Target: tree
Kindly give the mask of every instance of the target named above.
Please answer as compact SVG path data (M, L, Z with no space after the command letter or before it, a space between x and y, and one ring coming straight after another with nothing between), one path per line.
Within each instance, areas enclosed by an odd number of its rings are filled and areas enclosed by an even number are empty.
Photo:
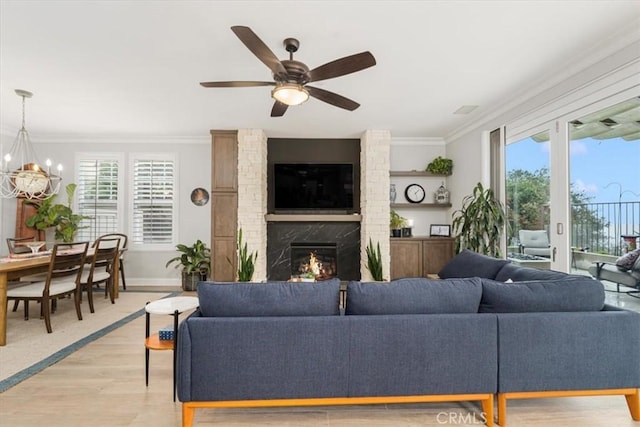
M532 172L519 169L508 172L506 181L507 199L507 219L510 231L509 238L517 237L519 229L545 229L549 222L549 208L550 180L548 168L543 168ZM576 191L571 183L570 195L571 201L572 235L572 244L578 246L596 246L604 240L604 228L609 225L604 218L598 216L589 206L591 199L584 191Z

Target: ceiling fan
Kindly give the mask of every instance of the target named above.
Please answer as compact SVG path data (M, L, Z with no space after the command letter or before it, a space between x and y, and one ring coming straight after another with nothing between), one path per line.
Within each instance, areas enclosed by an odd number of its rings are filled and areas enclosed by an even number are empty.
M275 86L271 93L275 101L271 113L271 117L282 117L290 105L298 105L306 101L310 96L337 107L352 111L358 108L360 104L343 96L320 88L306 85L309 83L338 77L363 70L376 64L375 59L371 53L367 51L341 58L327 63L311 70L303 63L293 59L293 53L297 51L300 44L298 40L293 38L284 39L284 47L289 53L289 60L280 60L248 26L234 26L230 28L250 51L272 71L274 82L254 81L238 81L204 82L199 83L204 87L211 88L240 87Z

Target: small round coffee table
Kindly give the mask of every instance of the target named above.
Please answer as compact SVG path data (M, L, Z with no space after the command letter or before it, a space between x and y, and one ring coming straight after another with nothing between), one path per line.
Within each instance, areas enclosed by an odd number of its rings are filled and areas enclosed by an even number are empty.
M181 296L179 297L171 297L162 299L147 303L145 307L146 317L145 348L145 374L146 386L148 386L149 378L149 362L150 350L173 350L173 400L175 403L176 397L176 352L178 337L178 323L179 315L184 312L189 310L196 309L199 305L199 301L198 297ZM150 335L150 314L172 315L174 317L173 336L171 340L161 340L159 333Z

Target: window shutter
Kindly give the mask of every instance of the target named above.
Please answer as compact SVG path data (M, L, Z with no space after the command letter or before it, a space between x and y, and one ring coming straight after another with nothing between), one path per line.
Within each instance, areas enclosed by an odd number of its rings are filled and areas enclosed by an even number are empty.
M151 160L135 159L133 170L133 198L132 241L137 244L171 244L173 240L174 194L175 179L173 160Z
M119 162L114 159L79 159L77 166L77 187L76 191L77 199L77 213L91 217L82 221L77 236L77 241L92 241L101 235L118 231L118 192Z

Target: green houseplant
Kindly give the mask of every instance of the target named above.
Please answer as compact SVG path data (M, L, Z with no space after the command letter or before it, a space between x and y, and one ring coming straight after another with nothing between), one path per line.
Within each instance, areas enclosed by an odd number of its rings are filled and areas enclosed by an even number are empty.
M429 163L426 169L426 171L434 174L451 175L453 166L453 162L451 159L447 159L440 156L438 156Z
M242 230L240 227L238 235L238 267L237 271L238 281L245 282L250 282L253 276L255 268L255 262L257 258L257 251L250 253L248 253L247 243L245 242L243 247L242 236Z
M377 248L374 248L372 241L369 238L369 242L366 248L367 260L367 267L370 272L373 279L377 281L383 281L382 259L379 241L377 244Z
M28 202L37 206L37 213L26 220L26 225L41 230L45 230L52 227L55 227L55 239L68 243L73 242L78 230L85 227L79 226L82 220L91 218L89 216L74 214L71 208L75 191L78 186L74 183L70 183L65 188L67 196L67 204L53 204L55 197L50 197L39 203L31 201Z
M401 237L401 230L406 224L406 218L405 218L398 214L395 210L390 210L390 226L392 237Z
M176 263L175 269L182 267L182 288L187 291L191 291L196 290L198 282L207 279L211 270L211 251L201 240L197 240L193 245L189 246L178 244L176 248L180 255L171 259L167 262L165 268L172 264Z
M464 249L468 249L494 257L500 257L500 238L506 221L503 207L491 189L485 189L482 184L478 183L473 190L472 194L464 197L462 208L453 212L453 230L456 235L456 253Z

